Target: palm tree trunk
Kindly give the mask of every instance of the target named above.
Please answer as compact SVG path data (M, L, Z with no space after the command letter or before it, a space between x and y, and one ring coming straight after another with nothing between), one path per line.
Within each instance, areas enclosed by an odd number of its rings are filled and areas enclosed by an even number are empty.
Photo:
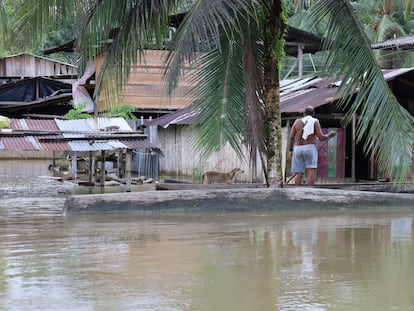
M282 147L281 124L280 97L280 68L283 60L284 52L284 35L286 24L283 13L282 5L280 0L276 0L271 3L269 14L266 18L264 30L264 87L265 117L267 164L267 183L270 188L282 187L283 183L282 168Z

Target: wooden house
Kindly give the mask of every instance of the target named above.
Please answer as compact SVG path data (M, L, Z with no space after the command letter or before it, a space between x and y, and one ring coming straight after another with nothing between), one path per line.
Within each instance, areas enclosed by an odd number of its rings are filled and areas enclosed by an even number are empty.
M77 71L77 66L36 55L25 53L21 53L19 54L11 55L0 58L0 84L9 81L37 77L49 77L57 79L61 81L68 82L67 80L71 80L76 79Z
M132 65L130 76L123 90L117 98L111 98L111 104L126 104L136 106L138 115L144 118L153 117L158 117L176 110L184 108L190 105L194 100L188 93L194 85L185 74L171 97L166 93L164 74L165 68L165 64L164 60L167 54L167 50L159 50L147 49L141 59L137 59L137 63ZM288 55L298 57L298 63L300 68L301 58L304 53L315 53L321 50L322 46L322 37L293 27L288 27L286 36L285 51ZM75 39L59 47L43 51L45 55L61 52L74 52ZM183 20L186 13L183 13L170 16L170 26L175 28L178 27ZM98 101L98 110L105 110L108 106L106 95L102 95ZM100 71L107 54L102 54L96 60L95 64L96 68L96 73ZM191 70L188 68L184 68L184 71Z
M384 178L380 169L377 165L375 157L371 158L366 156L363 151L363 142L356 144L355 135L355 122L357 122L357 115L353 123L343 127L343 118L346 112L336 109L337 91L333 78L309 78L283 81L281 87L282 141L283 173L287 182L290 178L290 160L287 156L288 150L288 139L293 121L301 116L305 107L311 105L315 108L316 117L320 120L323 131L327 132L333 129L337 130L337 136L326 142L320 142L318 146L319 152L317 177L319 183L332 183L367 180L380 180ZM145 123L149 127L156 139L150 137L164 152L166 158L160 161L160 171L167 175L191 175L198 170L214 170L229 171L235 166L240 166L245 170L245 174L238 179L242 181L264 181L264 176L261 175L261 164L257 162L257 170L253 172L249 171L249 165L237 159L235 152L228 146L216 154L212 155L205 163L200 163L197 152L192 152L191 141L193 135L189 126L192 122L197 112L191 107L187 108ZM384 77L402 106L414 115L414 89L414 68L402 68L383 71Z
M27 117L30 115L59 117L63 115L71 109L70 101L72 100L72 83L76 81L77 77L77 67L73 65L47 58L31 54L21 53L0 58L0 114L10 117Z
M188 95L190 90L195 86L184 76L171 98L166 92L164 76L165 66L164 59L168 51L162 50L146 50L142 61L138 60L136 64L132 66L130 75L124 88L117 98L111 98L111 104L128 104L137 108L136 114L144 123L144 119L155 118L187 108L194 102L194 98ZM165 130L154 125L151 129L151 141L156 144L161 142L165 156L160 162L162 172L169 174L180 174L189 175L195 178L200 177L203 170L209 167L222 170L231 170L236 165L248 171L248 163L237 158L232 149L227 145L223 151L216 154L208 161L208 165L199 162L196 157L189 151L189 145L192 134L186 126L177 126L175 133L170 133L171 127L165 131L165 137L161 134ZM314 53L321 50L322 38L318 36L290 26L287 31L285 50L288 55L297 56L299 64L303 53ZM255 171L241 176L241 181L262 180L260 162ZM64 51L73 51L74 40L67 44L44 52L46 54ZM182 13L171 17L171 27L177 27L181 23L186 13ZM101 96L98 101L98 110L104 110L109 106L105 96ZM96 72L100 71L106 55L104 54L96 59ZM160 135L155 134L158 130Z
M113 100L119 104L126 104L134 106L142 113L158 112L158 115L166 112L170 112L175 110L184 108L191 104L195 99L188 94L194 85L185 77L181 80L179 85L171 97L166 93L166 83L164 78L165 64L165 58L168 52L164 50L145 50L143 59L132 66L129 78L124 88L118 98ZM105 110L108 104L106 100L105 96L101 96L98 105L98 110ZM104 54L96 59L96 70L99 72L106 55Z

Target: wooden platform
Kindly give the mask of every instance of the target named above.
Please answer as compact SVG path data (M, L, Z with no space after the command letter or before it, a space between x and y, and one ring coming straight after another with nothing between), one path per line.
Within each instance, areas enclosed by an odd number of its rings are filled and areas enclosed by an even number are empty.
M243 211L266 210L297 209L354 209L373 208L377 209L392 208L414 208L414 194L360 191L336 189L330 189L303 187L289 187L276 189L262 188L214 189L209 188L185 190L153 191L82 195L71 196L66 200L63 212L64 215L75 213L128 212L148 213L166 211Z
M333 183L319 184L315 186L316 188L331 189L351 190L377 192L400 193L414 193L414 185L407 184L407 185L396 186L389 182L357 182L355 183ZM159 183L155 184L155 190L186 190L209 189L239 189L262 188L267 188L266 184L252 183L217 184L209 184L207 185L198 183L180 182L167 182L163 183ZM283 186L287 188L295 186L292 184L287 184Z
M190 183L185 183L181 182L179 183L158 183L154 186L156 190L188 190L211 189L239 189L262 188L268 188L265 184L250 183L252 184L245 183L223 184L212 184Z

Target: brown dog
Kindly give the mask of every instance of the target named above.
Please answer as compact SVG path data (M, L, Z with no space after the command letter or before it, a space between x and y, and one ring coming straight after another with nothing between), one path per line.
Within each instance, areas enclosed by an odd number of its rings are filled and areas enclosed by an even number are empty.
M202 183L205 184L218 183L222 183L231 184L236 174L240 174L244 172L244 171L239 168L235 168L229 172L226 173L214 171L208 171L204 173Z

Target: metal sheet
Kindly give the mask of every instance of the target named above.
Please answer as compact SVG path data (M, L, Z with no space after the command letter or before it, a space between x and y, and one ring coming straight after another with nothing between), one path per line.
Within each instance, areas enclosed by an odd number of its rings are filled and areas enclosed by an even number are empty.
M157 149L158 147L147 140L120 140L121 144L122 143L130 149L149 149L154 148L152 149Z
M99 117L101 118L91 119L93 118L84 120L87 122L88 126L94 130L97 130L102 131L108 128L109 127L117 127L119 131L132 131L132 128L124 118L116 117L118 118L107 118Z
M16 137L16 131L8 135L4 132L0 137L0 150L39 151L37 150L56 151L75 151L79 152L86 151L114 150L119 149L154 148L158 148L148 141L141 138L123 139L119 139L113 138L114 133L110 131L97 131L102 126L117 126L121 132L133 131L127 122L122 118L99 118L100 121L95 124L94 121L84 119L78 120L61 120L57 119L53 120L33 119L11 119L11 129L20 131ZM62 138L83 138L92 136L98 132L100 136L104 135L104 140L67 140L63 141ZM35 135L32 131L51 131L50 135ZM70 132L61 134L58 131ZM69 133L72 131L76 133Z
M56 120L42 119L21 119L21 122L25 122L27 129L32 130L41 130L54 131L59 130L59 129L55 121Z
M110 150L114 150L115 148L109 144L104 142L96 142L90 143L87 141L72 141L68 143L71 149L71 151L83 152L84 151L91 151Z
M55 121L57 125L59 130L63 131L84 132L90 132L93 130L86 121L85 119L67 120L62 120L56 119ZM75 137L78 136L83 136L81 135L75 135ZM68 137L72 137L74 136L70 136Z
M26 151L32 151L37 150L30 140L26 137L18 136L20 137L0 137L0 140L2 147L3 150L7 150Z
M414 47L414 35L408 35L410 36L406 36L398 38L388 40L371 44L371 48L374 49L393 49L404 50L413 49Z
M336 99L340 98L340 95L337 88L324 88L320 89L315 87L314 89L298 91L292 94L281 94L281 113L301 113L305 107L310 105L315 108L330 103Z

